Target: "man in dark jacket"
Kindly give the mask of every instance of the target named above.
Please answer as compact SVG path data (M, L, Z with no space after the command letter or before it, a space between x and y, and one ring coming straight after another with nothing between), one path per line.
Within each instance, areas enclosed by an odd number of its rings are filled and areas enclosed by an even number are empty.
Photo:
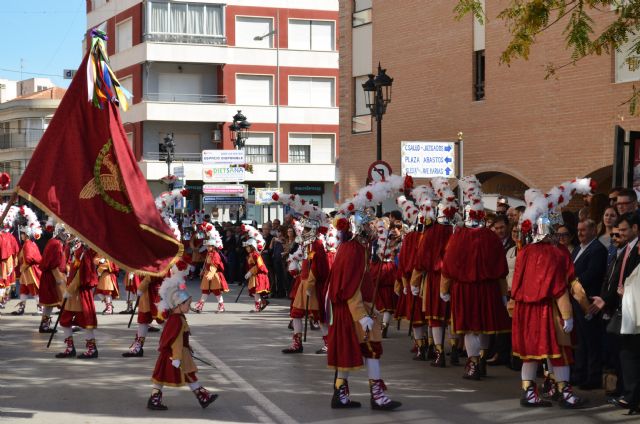
M576 327L578 338L578 346L575 352L575 363L573 369L573 380L584 390L596 389L602 386L602 340L604 333L604 327L600 316L590 316L586 317L578 305L574 303L574 315L576 319ZM607 269L607 249L598 241L596 225L593 220L587 219L578 223L577 230L580 247L573 250L572 257L574 263L575 273L589 297L597 296L600 292L604 276Z

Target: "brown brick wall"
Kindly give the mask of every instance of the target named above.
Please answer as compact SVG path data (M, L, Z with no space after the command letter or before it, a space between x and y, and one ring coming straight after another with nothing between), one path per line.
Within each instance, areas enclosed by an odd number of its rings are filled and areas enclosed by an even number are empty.
M400 172L400 142L408 140L455 140L458 131L464 131L465 147L464 162L466 174L496 171L512 175L528 185L546 189L566 179L586 175L612 164L614 126L618 124L629 130L640 130L640 119L629 117L628 107L620 104L631 95L632 83L614 84L613 56L587 58L560 71L557 77L545 81L545 63L565 63L570 55L564 48L563 21L557 24L539 38L528 61L517 60L509 67L498 63L499 57L509 38L503 22L494 17L508 4L505 0L487 2L489 21L486 27L486 96L484 101L474 102L472 85L473 29L471 16L456 22L453 13L454 1L427 2L419 0L403 0L401 8L396 1L373 0L373 70L379 60L394 79L392 101L383 120L383 159L389 162L396 173ZM341 195L343 199L364 183L368 166L375 158L375 120L373 133L351 135L352 100L351 59L351 2L340 2L340 159ZM610 14L603 12L596 16L599 26L611 18Z

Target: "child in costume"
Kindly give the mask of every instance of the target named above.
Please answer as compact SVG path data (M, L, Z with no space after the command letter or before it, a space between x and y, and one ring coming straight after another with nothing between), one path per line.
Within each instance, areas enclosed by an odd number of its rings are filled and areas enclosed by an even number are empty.
M218 394L212 394L201 385L196 376L197 368L194 362L189 342L190 331L185 315L189 312L192 298L186 289L185 280L187 266L181 271L175 267L171 270L172 276L164 280L160 289L160 295L162 299L158 305L159 309L170 311L165 323L158 349L160 353L158 357L152 377L153 389L147 404L148 408L154 410L168 410L167 406L162 403L162 388L166 385L176 387L187 385L194 393L203 409L216 400Z

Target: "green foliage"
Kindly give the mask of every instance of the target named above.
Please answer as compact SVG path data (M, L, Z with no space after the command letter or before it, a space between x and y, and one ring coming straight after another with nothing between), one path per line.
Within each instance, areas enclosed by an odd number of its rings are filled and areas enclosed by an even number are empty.
M565 44L570 53L570 61L563 64L546 64L546 79L555 75L559 69L573 64L585 57L595 55L610 54L617 50L627 55L626 63L631 70L640 69L640 0L511 0L509 5L496 16L503 21L512 37L500 57L500 62L508 65L515 59L528 59L532 48L536 41L536 36L556 24L564 25ZM480 0L459 0L454 10L456 18L460 19L469 14L484 22L488 21ZM609 13L613 19L610 23L598 32L594 31L594 14ZM634 86L632 97L627 101L633 114L636 113L640 92ZM631 47L625 47L631 41Z

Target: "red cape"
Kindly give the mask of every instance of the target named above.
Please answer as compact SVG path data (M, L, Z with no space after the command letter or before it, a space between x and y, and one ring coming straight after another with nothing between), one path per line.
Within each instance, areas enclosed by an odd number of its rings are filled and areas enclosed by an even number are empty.
M529 303L540 302L546 299L553 299L562 295L567 289L568 276L573 273L573 265L570 258L561 248L549 243L536 243L525 246L519 253L517 257L512 284L511 295L514 300Z
M426 229L420 241L416 263L419 270L430 272L440 270L442 266L442 260L449 240L453 232L453 227L449 225L444 225L435 223Z
M501 240L489 229L484 227L473 229L459 226L450 237L443 260L442 272L445 276L457 281L467 283L505 278L508 273L508 265Z

